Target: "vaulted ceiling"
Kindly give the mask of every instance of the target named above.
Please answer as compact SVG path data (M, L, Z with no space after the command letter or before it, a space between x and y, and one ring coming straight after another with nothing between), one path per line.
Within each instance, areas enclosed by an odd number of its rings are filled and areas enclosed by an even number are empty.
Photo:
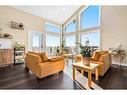
M71 16L81 7L79 6L73 6L69 5L71 6L12 6L15 8L21 10L25 12L27 12L33 15L41 17L48 19L52 21L54 21L60 24L62 24Z

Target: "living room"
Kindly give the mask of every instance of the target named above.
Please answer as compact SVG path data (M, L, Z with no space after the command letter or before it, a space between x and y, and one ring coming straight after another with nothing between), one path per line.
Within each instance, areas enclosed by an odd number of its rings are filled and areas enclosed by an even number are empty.
M126 23L127 25L126 18L126 12L127 6L116 6L92 5L88 6L82 5L78 6L74 5L62 6L55 6L49 5L51 6L0 6L0 14L1 12L0 19L0 39L1 49L6 49L5 47L10 47L13 51L9 51L12 53L15 48L23 48L23 58L24 63L22 64L13 61L15 54L10 55L6 54L5 50L1 54L1 60L5 58L8 59L12 59L12 64L1 64L4 65L10 65L8 66L0 67L0 89L96 89L127 89L127 59L126 54L127 54ZM96 74L92 76L92 84L87 81L87 76L86 72L83 72L79 70L75 70L77 75L78 73L77 80L73 80L74 75L73 69L74 64L78 62L82 62L82 57L78 57L80 49L77 43L81 44L86 45L86 42L90 42L88 44L99 51L108 51L111 55L107 62L101 64L109 64L100 69L106 69L101 77L99 74L97 81L96 78ZM39 66L35 71L36 65L36 60L38 64L40 61L47 59L44 56L48 56L48 61L44 62L45 69L42 65L38 65L42 68L39 72ZM44 54L42 59L36 55L32 54L28 54L31 52L39 51L38 55L43 52L47 53ZM67 52L67 56L61 56L63 52ZM64 51L60 49L62 48L64 47ZM52 56L58 56L53 58ZM61 73L55 73L59 71ZM5 62L4 60L0 63ZM35 65L30 65L34 63ZM45 86L42 85L45 84Z

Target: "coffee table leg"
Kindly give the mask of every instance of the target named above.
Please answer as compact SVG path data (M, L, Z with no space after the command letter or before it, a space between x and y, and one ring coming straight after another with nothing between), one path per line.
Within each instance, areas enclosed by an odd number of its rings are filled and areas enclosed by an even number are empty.
M75 80L75 66L73 66L73 80Z
M91 79L91 71L88 71L88 87L91 87L91 82L92 84Z
M82 69L81 72L82 76L84 73L84 71Z
M98 80L98 68L96 68L96 80Z

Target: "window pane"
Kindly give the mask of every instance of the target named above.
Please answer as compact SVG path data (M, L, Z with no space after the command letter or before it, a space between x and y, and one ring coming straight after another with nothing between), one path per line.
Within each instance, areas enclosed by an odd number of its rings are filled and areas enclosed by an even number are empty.
M66 46L75 46L75 42L76 42L75 36L67 36L66 39Z
M55 36L51 36L47 35L46 38L46 46L60 46L60 37Z
M88 39L89 41L89 46L99 46L100 44L100 32L92 32L94 33L82 34L81 37L81 42L84 46L85 44L85 43Z
M67 36L66 39L66 47L72 51L72 53L76 53L76 43L75 45L76 40L75 35L71 36ZM71 53L71 52L70 51L70 53Z
M65 27L65 31L66 33L71 32L77 31L76 30L76 24L75 20L73 21Z
M99 26L99 6L91 6L89 7L81 13L81 19L80 23L81 25L81 29L85 29L93 27Z
M39 47L39 41L40 43L39 38L40 38L38 34L39 33L34 33L33 38L33 42L32 46L35 47Z
M60 28L58 28L58 27L46 24L45 30L49 32L51 32L60 33Z

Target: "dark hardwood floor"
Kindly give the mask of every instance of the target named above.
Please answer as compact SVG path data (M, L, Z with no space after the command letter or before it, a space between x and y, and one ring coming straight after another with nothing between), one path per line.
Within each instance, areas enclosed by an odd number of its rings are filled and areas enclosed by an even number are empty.
M4 67L0 68L0 89L81 89L81 87L76 83L67 75L63 72L55 74L39 80L30 72L28 72L25 68L24 70L24 65L15 65L17 66L8 67ZM112 65L112 66L103 77L99 77L99 81L96 81L95 78L94 74L93 76L93 82L97 83L96 84L104 89L127 89L127 67L122 67L124 66L119 67L118 65ZM85 72L85 76L87 77L87 75Z
M93 82L97 84L99 86L104 89L121 89L119 90L123 89L127 89L127 67L123 66L119 66L119 65L112 64L111 68L107 71L105 75L102 77L99 76L99 81L97 81L96 82L95 77L96 76L92 75L93 77L92 78ZM72 67L72 63L69 59L69 63L68 66ZM84 77L87 77L87 73L83 74L86 76Z
M73 81L70 77L63 72L58 73L47 77L39 80L30 72L28 72L25 68L24 70L24 65L18 65L16 66L8 67L0 68L0 89L81 89L79 85Z
M123 89L127 89L127 67L121 66L121 67L117 65L115 65L113 64L112 66L106 73L103 77L99 77L99 81L96 81L95 78L94 74L92 78L93 78L93 82L96 83L96 84L104 89L121 89L119 90ZM87 74L84 75L87 76Z

